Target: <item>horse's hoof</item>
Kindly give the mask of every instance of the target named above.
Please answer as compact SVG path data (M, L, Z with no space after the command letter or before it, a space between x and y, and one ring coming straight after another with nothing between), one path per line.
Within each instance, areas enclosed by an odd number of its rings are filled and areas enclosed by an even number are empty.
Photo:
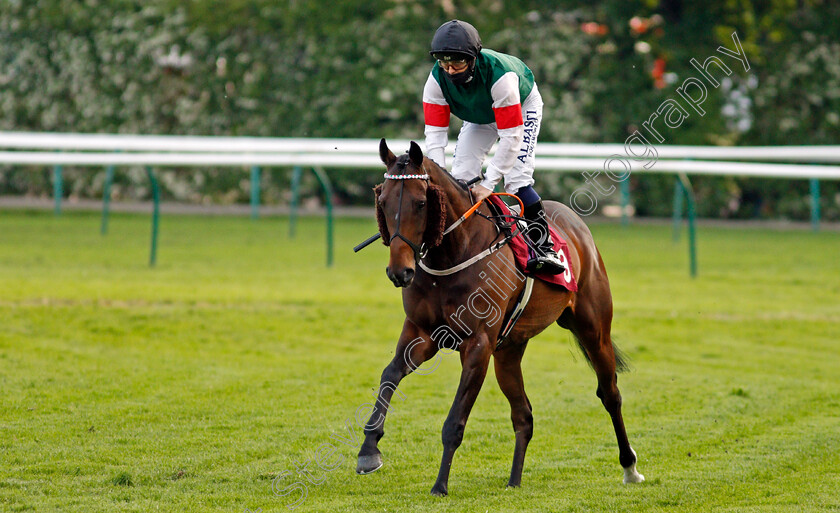
M381 468L383 464L381 454L378 454L359 456L358 459L356 471L359 475L369 474Z
M435 496L443 497L448 495L448 484L443 481L436 481L431 490L430 493Z
M440 497L444 497L448 495L448 491L447 491L446 487L440 487L436 485L430 491L431 495Z
M624 468L624 475L623 482L624 484L639 483L644 482L645 480L644 476L637 471L634 464L629 467Z

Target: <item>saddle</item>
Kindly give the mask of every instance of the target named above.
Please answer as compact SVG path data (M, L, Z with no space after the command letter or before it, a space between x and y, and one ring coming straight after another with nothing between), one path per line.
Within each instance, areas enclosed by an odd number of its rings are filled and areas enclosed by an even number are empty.
M532 292L534 279L539 279L548 283L561 286L571 291L577 291L577 284L571 268L567 244L559 235L553 227L549 226L556 251L566 263L567 271L558 275L530 273L527 269L527 263L531 249L526 234L528 228L527 223L524 219L519 218L519 211L517 207L510 207L497 196L490 196L486 203L491 211L491 216L501 233L509 243L514 254L517 270L526 277L525 287L518 298L515 306L510 315L505 318L496 343L496 350L500 347L512 330L527 306Z
M518 270L525 276L539 279L547 283L560 286L574 292L578 290L567 242L563 239L549 221L549 229L554 244L554 248L558 255L566 264L567 272L556 275L527 272L526 265L529 257L530 243L526 239L527 222L523 220L517 220L517 231L513 231L513 219L519 217L518 206L510 207L496 196L490 196L486 202L493 214L493 218L502 234L509 240L509 244L514 254Z

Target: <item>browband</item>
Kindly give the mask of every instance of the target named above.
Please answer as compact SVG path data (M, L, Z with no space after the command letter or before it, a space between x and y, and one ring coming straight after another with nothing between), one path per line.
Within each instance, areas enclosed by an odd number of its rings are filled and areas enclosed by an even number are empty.
M416 174L394 175L386 173L384 175L385 180L386 179L402 180L407 179L420 179L427 180L431 177L427 174Z

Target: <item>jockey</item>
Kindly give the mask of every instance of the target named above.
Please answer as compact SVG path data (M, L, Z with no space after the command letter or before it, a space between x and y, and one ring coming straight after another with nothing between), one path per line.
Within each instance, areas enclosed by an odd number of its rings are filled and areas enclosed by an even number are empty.
M540 196L533 188L534 152L542 116L543 103L530 69L519 58L482 48L478 31L470 24L456 19L443 24L436 32L431 43L431 55L437 60L426 82L423 93L426 151L428 156L442 167L446 167L444 151L447 144L450 113L464 121L458 137L451 174L457 179L468 181L481 175L482 165L494 143L498 140L499 144L482 181L473 188L475 200L480 201L488 197L504 177L506 191L519 197L525 206L522 214L529 222L528 236L533 243L534 254L527 264L528 271L552 274L561 274L566 270L554 250Z

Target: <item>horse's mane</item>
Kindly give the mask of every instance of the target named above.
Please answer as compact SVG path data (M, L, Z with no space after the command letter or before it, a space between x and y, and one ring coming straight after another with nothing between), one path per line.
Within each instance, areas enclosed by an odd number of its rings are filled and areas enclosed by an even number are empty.
M463 182L456 179L444 168L440 166L432 159L428 159L431 163L439 169L447 179L459 189L465 193L469 194L469 189L467 185Z
M433 159L427 158L428 162L437 168L440 172L450 183L454 185L465 194L469 196L469 188L465 183L454 178L446 169L439 165ZM405 174L406 169L410 163L410 157L407 151L406 153L398 157L395 165L399 171L399 174Z

